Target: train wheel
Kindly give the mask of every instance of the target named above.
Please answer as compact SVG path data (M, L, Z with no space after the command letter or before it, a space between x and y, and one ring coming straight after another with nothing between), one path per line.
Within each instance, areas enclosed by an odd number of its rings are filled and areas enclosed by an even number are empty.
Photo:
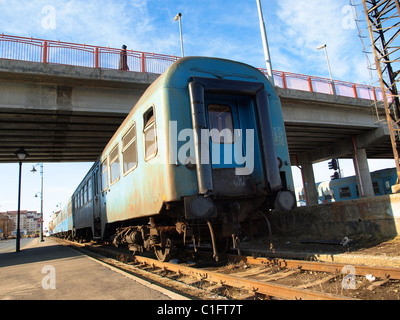
M230 238L226 238L222 239L216 240L216 244L217 252L220 254L225 254L229 248L230 246Z
M168 240L167 238L165 246L159 247L155 247L155 254L158 260L165 262L169 261L171 256L172 242L169 238Z

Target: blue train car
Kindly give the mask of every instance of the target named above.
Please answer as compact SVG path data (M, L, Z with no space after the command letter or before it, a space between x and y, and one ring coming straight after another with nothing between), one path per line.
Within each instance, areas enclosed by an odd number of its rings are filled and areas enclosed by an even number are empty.
M63 209L56 213L56 214L53 220L53 235L54 235L61 238L68 239L72 239L72 226L73 228L72 212L71 199L69 199L67 204Z
M348 200L360 198L360 194L358 186L358 182L356 176L351 176L349 177L316 183L319 203L327 203L337 201ZM397 176L396 168L389 168L387 169L378 170L371 173L371 178L373 185L375 196L391 194L391 186L396 184ZM303 188L297 189L296 192L297 197L300 201L304 201L304 193Z
M254 218L258 212L274 209L289 210L295 206L294 190L280 100L272 85L260 71L248 65L223 59L196 57L187 57L177 61L148 88L117 131L73 195L72 199L74 232L76 237L90 238L94 237L113 238L116 245L127 243L133 252L153 249L160 260L168 259L172 243L183 245L201 238L211 241L216 256L218 248L239 232L240 224Z

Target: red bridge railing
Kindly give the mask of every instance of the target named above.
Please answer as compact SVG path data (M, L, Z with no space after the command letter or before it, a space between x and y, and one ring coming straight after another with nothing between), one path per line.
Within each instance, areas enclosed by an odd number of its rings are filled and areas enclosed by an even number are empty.
M93 68L112 69L118 70L119 66L121 49L49 40L22 37L0 34L0 58L53 64L69 65ZM332 83L329 79L278 71L274 71L274 80L276 85L282 88L287 88L320 93L333 94L334 91L337 95L374 100L382 100L382 93L380 88L336 80ZM129 71L144 72L159 74L163 73L171 64L181 57L136 51L127 49L126 52ZM259 69L266 74L266 70L261 68Z

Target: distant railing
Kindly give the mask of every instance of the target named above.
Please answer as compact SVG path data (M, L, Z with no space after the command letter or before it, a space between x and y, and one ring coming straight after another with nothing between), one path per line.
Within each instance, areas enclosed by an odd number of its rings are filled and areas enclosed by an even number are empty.
M93 68L111 69L120 70L120 57L122 49L64 42L58 41L12 36L0 34L0 58L54 64L69 65ZM383 100L380 88L361 84L357 84L336 80L332 81L328 79L287 72L274 71L274 77L275 85L282 88L286 88L314 92L344 96L374 100ZM129 71L144 72L159 74L163 73L171 64L181 57L151 53L130 50L126 50L126 59ZM267 70L259 68L265 75Z
M52 64L71 65L84 67L108 69L119 69L121 49L57 41L11 36L0 34L0 58L7 59L37 62ZM160 74L164 71L174 62L179 59L179 57L150 53L126 50L126 59L130 71L155 73Z
M287 72L273 71L275 85L279 87L319 93L332 94L334 93L341 96L345 96L355 98L359 98L379 101L383 99L381 88L366 85L364 84L358 84L337 80L333 80L333 84L330 79ZM267 76L267 69L259 69Z

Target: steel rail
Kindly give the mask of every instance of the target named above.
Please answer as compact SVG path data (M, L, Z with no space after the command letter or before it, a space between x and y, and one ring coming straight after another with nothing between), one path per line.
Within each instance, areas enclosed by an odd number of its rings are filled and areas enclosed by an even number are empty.
M163 262L149 258L140 256L134 256L134 260L139 263L143 263L148 265L180 274L195 277L200 280L204 280L234 287L247 290L250 292L261 294L271 297L290 300L355 300L355 299L348 297L313 291L306 289L300 289L287 286L252 280L235 276L223 274L207 270L194 268L166 262Z
M239 259L245 263L257 265L265 265L274 264L286 268L292 268L304 270L313 271L335 273L341 272L345 266L351 266L355 268L356 274L354 275L364 276L368 274L371 274L376 277L383 278L389 278L393 280L400 280L400 268L383 267L379 267L338 263L325 262L301 260L295 260L275 258L265 258L261 257L255 258L248 256L238 256L230 255L230 259Z
M274 284L266 282L258 281L220 273L208 270L195 268L167 262L163 262L151 258L140 256L132 256L135 263L145 265L182 275L193 277L197 279L215 283L249 291L250 293L266 295L267 296L287 300L359 300L350 297L319 292L306 289L301 289L279 284ZM111 249L95 247L89 244L82 244L66 240L60 240L71 245L82 247L91 251L115 255L124 254ZM253 259L258 260L257 263L262 264L260 258L241 257L250 263Z

